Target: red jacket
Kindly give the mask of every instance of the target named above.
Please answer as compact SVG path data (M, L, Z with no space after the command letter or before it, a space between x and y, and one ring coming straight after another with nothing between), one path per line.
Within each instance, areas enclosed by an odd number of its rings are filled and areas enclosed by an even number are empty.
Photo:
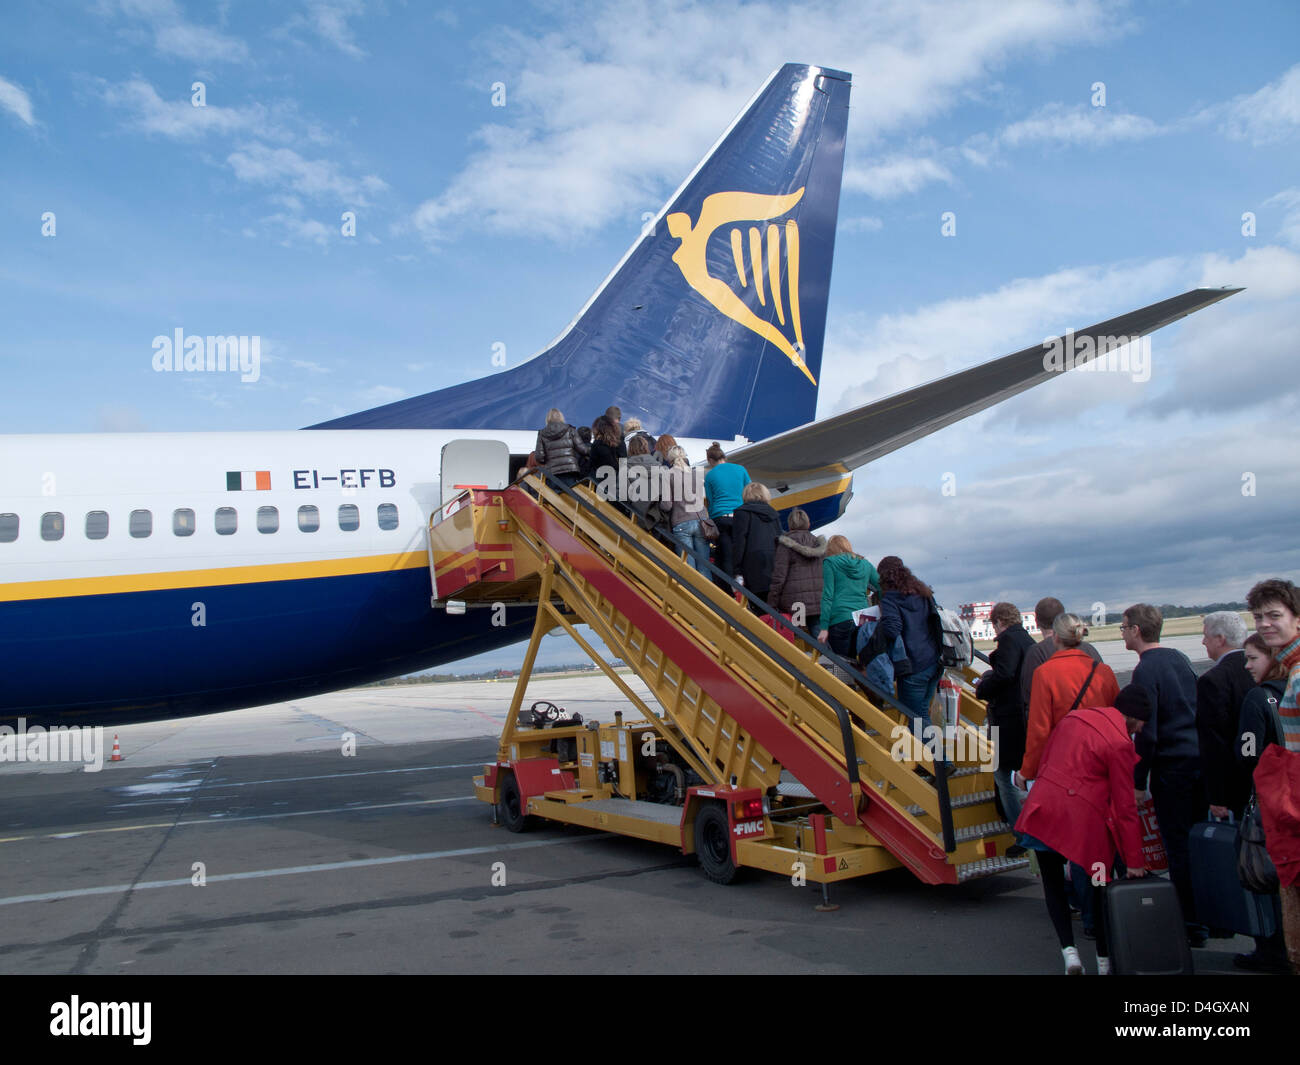
M1035 671L1033 676L1027 726L1025 754L1019 771L1025 779L1034 779L1049 736L1069 711L1096 661L1079 648L1065 648L1057 651ZM1079 707L1113 706L1119 690L1115 676L1108 666L1099 662Z
M1098 872L1108 881L1116 851L1130 869L1145 866L1132 775L1138 758L1123 717L1114 707L1080 708L1064 717L1048 741L1041 767L1015 827L1045 843L1093 876Z
M1275 744L1269 744L1261 756L1253 777L1265 833L1265 847L1278 872L1281 886L1300 886L1300 754Z

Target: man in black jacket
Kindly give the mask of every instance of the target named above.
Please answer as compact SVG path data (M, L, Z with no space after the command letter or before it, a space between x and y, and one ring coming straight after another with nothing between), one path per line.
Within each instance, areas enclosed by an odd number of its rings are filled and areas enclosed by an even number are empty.
M1239 763L1236 751L1241 706L1246 694L1256 683L1246 668L1242 647L1246 637L1246 626L1240 615L1230 610L1208 614L1203 621L1203 645L1215 665L1196 680L1197 701L1196 718L1202 773L1212 816L1219 818L1232 816L1239 821L1251 791L1251 776Z
M1024 755L1026 739L1026 707L1021 693L1020 674L1027 653L1036 643L1024 628L1018 607L1008 602L999 602L993 607L990 617L997 639L997 648L990 653L991 668L982 675L976 685L976 696L988 704L988 722L995 730L996 768L993 774L1006 821L1014 825L1019 816L1025 794L1012 784L1011 773L1019 769Z

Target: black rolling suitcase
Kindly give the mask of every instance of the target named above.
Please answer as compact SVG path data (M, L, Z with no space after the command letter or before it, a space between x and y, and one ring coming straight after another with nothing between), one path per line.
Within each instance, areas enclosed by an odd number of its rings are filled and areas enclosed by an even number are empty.
M1193 973L1192 958L1176 889L1169 880L1149 875L1141 878L1117 880L1110 883L1105 891L1112 973L1126 975L1168 975Z
M1241 886L1237 871L1237 826L1232 823L1209 821L1196 824L1191 831L1189 841L1191 870L1198 921L1212 928L1228 930L1248 936L1265 937L1273 935L1276 929L1271 898L1250 892Z

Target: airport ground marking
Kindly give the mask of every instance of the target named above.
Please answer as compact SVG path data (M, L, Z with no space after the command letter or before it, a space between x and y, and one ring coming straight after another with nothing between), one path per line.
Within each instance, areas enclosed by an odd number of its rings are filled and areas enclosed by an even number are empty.
M548 846L574 844L616 838L607 832L591 835L534 840L503 844L327 863L211 875L206 876L207 883L258 879L325 872L497 853ZM55 901L92 896L119 894L136 891L174 887L191 887L192 881L190 877L176 879L111 885L1 898L0 906L37 902Z
M340 779L366 775L375 775L418 772L447 769L460 769L467 768L482 769L484 765L482 760L474 763L441 765L367 771L359 771L288 778L275 778L263 780L208 784L201 790L208 791L223 788L247 786L259 784L271 784L287 782L297 782L328 779Z
M71 839L89 835L129 831L217 825L248 821L340 813L360 812L399 807L478 802L474 796L458 796L445 798L405 801L302 811L288 811L265 814L228 817L213 814L204 819L120 826L56 833L0 838L0 844L30 840L47 839Z

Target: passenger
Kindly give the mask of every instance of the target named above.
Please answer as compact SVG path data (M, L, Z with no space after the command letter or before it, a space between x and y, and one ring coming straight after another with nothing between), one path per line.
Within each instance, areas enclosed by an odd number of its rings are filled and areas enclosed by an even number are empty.
M700 573L707 573L707 564L710 560L709 542L701 530L701 520L708 515L704 508L702 480L690 466L685 450L674 445L667 453L673 472L666 480L671 507L669 521L673 536L686 548L691 565ZM659 440L673 439L666 434Z
M1169 877L1177 889L1191 947L1205 947L1209 931L1197 922L1190 864L1190 835L1193 825L1204 818L1208 807L1201 773L1196 718L1196 675L1186 655L1179 651L1158 646L1163 620L1159 609L1149 604L1134 604L1124 612L1121 631L1126 647L1140 656L1131 681L1147 689L1155 706L1151 722L1135 744L1140 758L1133 782L1139 792L1146 790L1149 779L1152 802L1168 859Z
M655 453L660 462L667 467L672 468L674 463L668 454L678 445L674 438L669 434L665 433L658 438L655 447Z
M822 565L823 589L820 606L818 639L838 655L853 660L856 653L856 637L857 625L853 618L854 612L870 606L869 591L879 592L881 588L879 576L870 562L854 552L849 540L840 534L829 538Z
M621 446L614 422L602 414L592 423L592 441L590 449L590 472L598 479L596 483L608 483L607 479L609 475L602 475L600 471L609 467L616 476L618 470Z
M651 454L651 447L643 434L631 439L629 445L629 455L627 459L627 492L622 501L628 506L643 528L648 530L666 522L665 508L660 506L662 467Z
M930 721L930 707L936 693L941 672L940 647L931 625L931 613L933 609L933 591L916 577L897 556L886 556L879 565L879 581L882 591L880 633L886 642L901 634L905 651L912 670L907 676L897 676L898 700L925 724Z
M777 612L804 615L804 629L814 638L818 635L823 583L823 561L827 550L826 537L811 534L810 519L804 510L796 507L787 515L788 533L778 537L773 563L771 582L767 599Z
M1011 773L1020 768L1025 749L1026 727L1026 709L1021 694L1019 674L1026 655L1036 643L1024 628L1020 608L1008 602L998 602L990 613L998 644L989 657L991 668L980 677L975 687L975 695L988 704L987 722L994 728L996 766L994 779L1006 821L1014 825L1019 815L1025 795L1011 783Z
M1012 775L1013 784L1024 791L1025 781L1035 779L1046 743L1061 720L1077 707L1113 706L1119 689L1114 673L1107 665L1093 661L1079 646L1087 632L1086 626L1077 615L1062 612L1052 625L1057 651L1035 673L1028 715L1025 753L1020 770Z
M1257 682L1247 669L1242 647L1246 637L1246 625L1236 611L1217 611L1203 618L1203 645L1215 665L1196 679L1196 720L1201 768L1211 815L1216 818L1233 817L1239 821L1251 792L1252 779L1239 765L1237 759L1237 739L1241 731L1239 719L1242 701Z
M581 476L581 460L584 454L589 454L590 448L583 443L575 427L566 424L562 413L555 407L548 412L546 426L538 434L534 452L538 463L548 473L570 488Z
M1035 607L1036 622L1042 636L1037 644L1026 653L1020 679L1022 701L1026 709L1030 704L1032 680L1035 670L1057 650L1052 629L1055 619L1065 612L1064 606L1059 599L1047 597L1040 600ZM1102 662L1101 656L1091 644L1085 641L1077 646L1096 662Z
M590 451L592 440L592 431L590 427L585 425L578 427L577 431L580 439L587 448L587 452L582 455L580 462L580 471L583 477L589 476L592 471Z
M1296 704L1300 691L1300 590L1291 581L1272 579L1257 583L1247 595L1247 603L1254 617L1256 631L1287 673L1287 683L1278 707L1283 734L1279 742L1291 752L1300 752L1300 707ZM1294 972L1300 976L1300 880L1287 885L1280 863L1275 859L1282 882L1280 893L1284 933L1288 956ZM1275 796L1265 793L1258 797L1266 813Z
M622 422L622 414L621 409L617 406L611 405L606 410L605 415L612 423L619 439L620 451L620 457L627 458L625 446L625 434Z
M1269 744L1279 742L1272 708L1279 707L1285 693L1287 672L1257 631L1247 636L1244 643L1244 654L1247 671L1258 686L1248 690L1242 701L1239 718L1240 731L1233 744L1234 754L1241 771L1253 785L1253 773L1264 750ZM1277 921L1275 935L1268 937L1255 937L1256 947L1253 952L1236 954L1233 961L1235 967L1248 971L1281 974L1290 972L1283 931L1284 917L1281 911L1280 893L1271 896ZM1234 811L1239 819L1242 811Z
M729 577L734 575L732 540L733 513L743 504L742 494L744 486L750 483L749 475L743 466L727 462L723 450L716 441L707 449L708 469L705 479L706 502L709 516L719 529L717 567Z
M651 453L655 451L656 443L655 438L643 429L640 419L634 416L628 418L624 426L625 435L624 439L625 445L630 445L631 441L639 436L647 440Z
M764 484L752 482L744 486L742 494L743 505L734 511L732 533L733 557L736 575L741 578L746 589L760 600L767 600L769 595L776 544L781 531L779 516L770 503L771 495Z
M1040 770L1015 827L1037 854L1046 905L1060 944L1067 975L1081 975L1084 971L1074 940L1064 883L1064 865L1067 860L1092 874L1099 975L1109 974L1109 954L1103 888L1112 876L1117 852L1122 857L1128 878L1145 876L1139 818L1131 784L1137 759L1130 733L1141 733L1154 711L1149 697L1143 688L1131 685L1114 695L1114 706L1082 707L1062 719L1045 748ZM1087 656L1075 649L1073 653L1086 662Z

